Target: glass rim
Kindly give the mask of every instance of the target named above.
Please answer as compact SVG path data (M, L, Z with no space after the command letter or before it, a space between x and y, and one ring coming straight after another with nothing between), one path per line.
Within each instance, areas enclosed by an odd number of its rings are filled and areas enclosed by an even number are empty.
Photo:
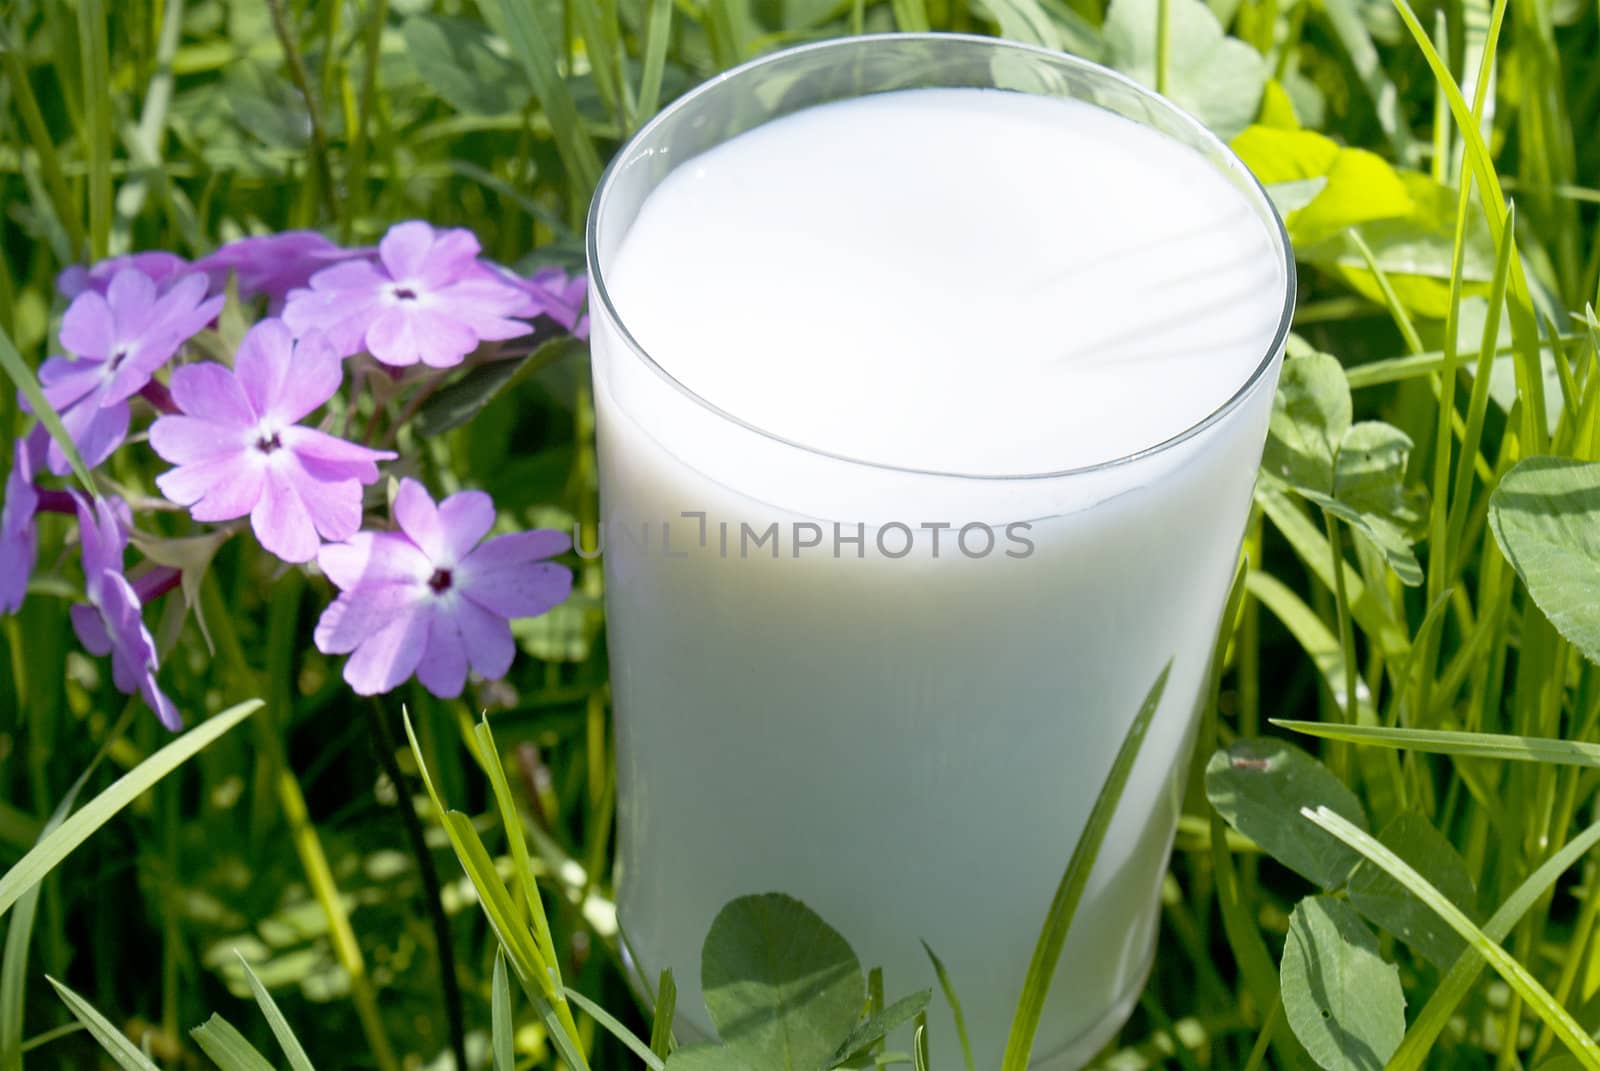
M822 458L879 471L960 480L1006 482L1056 479L1100 472L1165 453L1202 434L1243 403L1257 387L1286 345L1297 296L1297 272L1292 248L1283 219L1262 185L1225 142L1181 106L1120 72L1070 54L1035 45L982 35L932 32L896 33L849 35L786 48L749 60L703 81L657 112L620 147L601 175L586 217L585 250L589 273L589 301L596 302L629 351L671 387L710 414L782 446ZM813 446L770 431L715 404L674 376L634 337L607 289L598 239L601 221L618 174L633 150L673 116L715 92L735 77L803 55L888 40L983 47L1030 55L1118 85L1171 116L1222 160L1207 159L1212 166L1230 162L1243 177L1271 222L1276 250L1283 268L1283 302L1276 327L1263 355L1236 391L1204 417L1170 437L1136 451L1094 463L1047 471L1016 473L968 473L879 462Z

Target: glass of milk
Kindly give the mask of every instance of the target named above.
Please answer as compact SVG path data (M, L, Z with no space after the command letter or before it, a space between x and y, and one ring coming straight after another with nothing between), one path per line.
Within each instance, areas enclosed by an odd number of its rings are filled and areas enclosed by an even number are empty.
M1126 730L1160 669L1172 659L1168 688L1076 915L1034 1049L1041 1068L1079 1067L1126 1020L1151 965L1164 872L1212 643L1236 561L1293 304L1293 259L1273 207L1237 159L1194 119L1126 78L1080 60L995 39L894 34L813 44L751 62L688 93L638 133L613 162L593 202L588 231L602 522L579 537L587 553L602 541L616 719L619 916L641 975L675 970L682 1035L708 1034L699 985L701 943L718 909L740 894L785 891L816 909L899 994L934 983L922 940L942 958L962 999L978 1067L996 1067L1044 914ZM956 1051L949 1013L938 1003L930 1020L934 1046Z

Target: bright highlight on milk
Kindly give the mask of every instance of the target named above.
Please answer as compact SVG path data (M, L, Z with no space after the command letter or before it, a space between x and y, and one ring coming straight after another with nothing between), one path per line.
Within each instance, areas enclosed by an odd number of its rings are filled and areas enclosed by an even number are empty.
M752 425L798 444L881 465L980 475L1047 473L1104 462L1154 446L1197 423L1228 400L1263 358L1282 310L1282 274L1267 231L1252 206L1213 165L1187 146L1090 104L994 90L922 88L816 107L759 127L682 165L653 193L627 235L606 279L614 302L635 340L673 377L706 400Z
M1078 1067L1128 1016L1152 961L1159 893L1213 635L1232 576L1277 376L1290 282L1284 239L1264 195L1219 145L1190 129L1187 144L1091 103L984 88L899 89L801 109L693 154L683 132L778 95L789 69L824 62L818 49L778 57L680 103L675 122L630 144L602 191L591 225L591 274L607 298L596 303L593 344L618 770L619 915L641 974L674 969L683 1034L705 1031L699 945L720 906L739 895L779 890L800 898L838 929L895 994L935 985L922 940L941 956L961 997L978 1067L997 1067L1043 915L1128 726L1163 665L1173 664L1164 698L1080 905L1033 1050L1037 1067ZM1144 108L1168 106L1091 66L994 41L870 38L831 44L841 68L906 47L1065 68ZM957 1050L950 1016L937 996L929 1013L942 1064Z

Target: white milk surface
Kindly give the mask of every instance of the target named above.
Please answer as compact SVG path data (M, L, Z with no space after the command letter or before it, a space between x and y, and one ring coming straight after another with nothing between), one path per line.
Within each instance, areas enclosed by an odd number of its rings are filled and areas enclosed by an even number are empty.
M1178 806L1194 711L1239 541L1271 402L1275 366L1224 418L1172 448L1091 474L1004 480L1115 461L1181 435L1235 397L1270 351L1286 283L1277 240L1253 199L1193 150L1092 105L991 90L903 90L810 109L764 125L677 166L599 268L625 330L686 392L639 358L603 308L593 328L609 629L617 717L620 917L645 976L673 967L689 1032L705 1031L698 948L718 908L739 894L782 890L808 902L885 975L891 998L934 983L920 940L941 955L963 1000L978 1067L996 1067L1039 925L1117 747L1153 678L1172 659L1170 685L1068 939L1034 1054L1051 1068L1077 1064L1125 1018L1152 955L1157 892ZM949 1017L937 996L930 1016L938 1064L959 1060ZM776 523L776 541L751 543Z

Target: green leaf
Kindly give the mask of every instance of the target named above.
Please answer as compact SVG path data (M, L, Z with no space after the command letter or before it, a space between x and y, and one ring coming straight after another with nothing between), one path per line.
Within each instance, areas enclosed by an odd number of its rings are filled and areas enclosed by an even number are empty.
M1333 835L1401 883L1467 941L1474 951L1488 961L1515 992L1571 1051L1592 1068L1600 1068L1600 1046L1545 989L1523 964L1483 932L1436 888L1385 846L1326 807L1306 808L1301 813L1318 828Z
M416 429L419 435L429 438L465 424L497 397L527 380L540 371L566 359L579 359L587 355L587 342L563 335L548 340L520 359L495 360L476 365L460 378L439 390L419 409L416 419Z
M1281 988L1285 1015L1295 1034L1318 1065L1328 1071L1380 1071L1401 1042L1405 1031L1405 999L1396 968L1381 958L1375 938L1348 904L1327 895L1304 898L1292 912L1281 964Z
M666 1065L667 1071L767 1071L763 1066L749 1063L743 1053L729 1046L712 1044L703 1044L678 1049L671 1054Z
M1170 660L1157 676L1125 734L1113 764L1102 785L1050 905L1025 976L1001 1064L1002 1071L1025 1071L1029 1066L1033 1043L1052 981L1079 902L1123 794L1123 790L1163 696L1171 668Z
M801 902L783 894L772 893L738 898L723 908L713 923L702 950L702 987L711 1021L726 1048L753 1067L778 1071L819 1071L854 1027L866 999L865 979L859 961L844 938Z
M1424 581L1424 574L1412 548L1410 537L1398 526L1384 517L1363 512L1341 501L1313 491L1296 488L1299 494L1323 510L1340 518L1377 548L1402 582L1408 586L1418 586Z
M1274 858L1328 891L1343 884L1360 857L1337 839L1307 828L1300 816L1301 808L1326 804L1364 829L1367 822L1360 803L1347 787L1312 756L1283 741L1261 738L1241 740L1215 753L1206 768L1206 794L1214 809L1237 831L1251 839Z
M494 30L508 42L551 125L557 150L570 180L581 190L592 190L598 182L602 166L588 129L584 126L568 84L562 76L557 56L557 45L565 38L544 5L524 0L491 0L481 5L482 14Z
M192 613L209 650L215 652L215 646L201 608L201 587L216 553L235 533L230 528L219 528L203 534L185 537L161 538L153 537L134 529L129 532L130 543L152 562L181 570L179 581L185 611Z
M1464 758L1480 758L1591 767L1600 767L1600 744L1551 738L1461 731L1349 725L1274 719L1271 724L1304 734L1362 745L1370 745Z
M200 1049L214 1062L221 1071L274 1071L272 1065L229 1023L220 1015L214 1013L204 1024L191 1030L191 1035Z
M1534 457L1523 460L1504 476L1490 501L1489 518L1496 540L1539 608L1559 633L1592 662L1600 663L1600 463L1584 463L1565 458Z
M1265 58L1248 44L1224 35L1223 27L1202 0L1169 0L1169 39L1166 94L1226 140L1243 130L1255 119L1269 74ZM1112 0L1103 27L1109 65L1149 87L1156 87L1157 37L1156 28L1160 0Z
M287 1060L292 1071L314 1071L314 1067L288 1022L265 986L256 975L243 955L236 952L249 988Z
M672 1028L675 1017L677 992L674 977L670 969L665 969L660 975L653 1012L650 1045L652 1052L665 1059L672 1048Z
M507 980L505 950L500 946L496 951L492 976L491 995L491 1042L493 1071L515 1071L514 1032L515 1028L509 984Z
M1401 175L1386 160L1365 149L1343 147L1324 135L1308 130L1287 130L1256 125L1248 127L1231 142L1231 147L1265 186L1321 180L1319 192L1286 214L1285 223L1297 251L1338 235L1350 227L1381 220L1406 217L1417 209Z
M1456 1007L1472 988L1484 965L1484 960L1470 948L1458 958L1416 1018L1391 1063L1391 1071L1416 1071L1432 1051L1435 1041L1454 1015ZM1561 848L1525 879L1484 924L1483 932L1492 941L1503 941L1531 908L1543 899L1562 874L1600 843L1600 822L1595 822Z
M566 987L565 996L580 1008L598 1024L635 1054L651 1071L662 1071L665 1062L652 1051L650 1047L628 1028L601 1006L575 989Z
M1297 210L1304 207L1316 199L1327 186L1327 178L1317 177L1264 184L1264 188L1275 208L1281 216L1288 217Z
M75 1018L84 1025L104 1051L125 1071L160 1071L120 1030L107 1020L86 1000L65 985L47 976L47 980Z
M33 887L84 841L124 808L178 767L261 708L262 700L254 699L238 705L204 722L175 739L115 781L28 852L0 880L0 916L8 911L24 893Z
M1333 497L1362 514L1379 517L1407 532L1415 531L1424 521L1418 495L1406 492L1403 482L1413 441L1403 431L1389 424L1376 421L1362 421L1351 426L1341 442L1334 470Z
M1035 0L979 0L999 27L1001 37L1058 51L1062 49L1062 42L1056 26L1049 16Z
M1335 460L1352 419L1351 397L1342 366L1337 359L1321 352L1285 360L1274 401L1262 466L1268 472L1295 487L1328 493L1333 490Z
M959 996L944 964L927 942L923 940L922 945L933 968L945 1000L951 1011L958 1042L962 1052L965 1071L976 1071L963 1010Z
M1348 892L1351 904L1370 921L1399 938L1441 969L1448 969L1466 947L1464 940L1401 884L1379 868L1364 859L1350 876ZM1469 916L1476 913L1477 890L1465 862L1448 840L1423 816L1408 814L1399 817L1379 835L1379 841L1407 862Z
M95 494L95 484L75 445L55 409L44 396L36 376L17 350L4 330L0 328L0 368L11 380L67 459L80 485L90 494Z
M489 116L519 113L525 108L532 94L516 63L505 53L500 42L479 22L456 17L417 14L405 19L402 29L407 54L419 76L458 111Z
M885 1037L894 1030L910 1022L925 1009L931 998L932 990L924 989L899 1000L863 1021L836 1050L832 1064L842 1064Z

